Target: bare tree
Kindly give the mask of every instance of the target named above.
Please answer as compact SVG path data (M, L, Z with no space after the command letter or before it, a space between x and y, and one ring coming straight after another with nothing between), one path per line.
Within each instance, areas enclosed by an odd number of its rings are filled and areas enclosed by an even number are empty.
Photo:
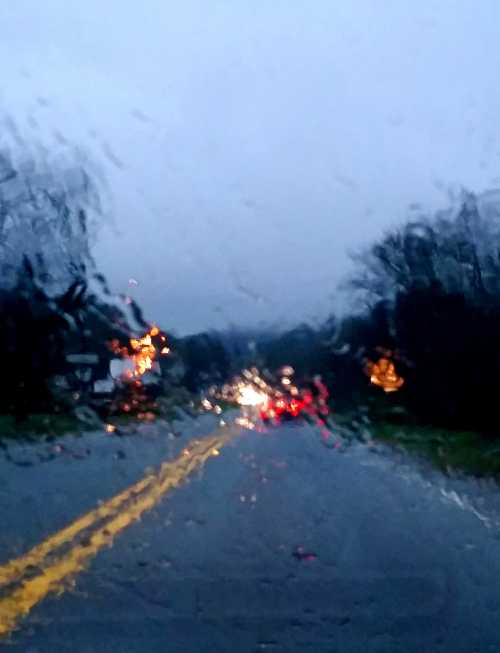
M393 300L399 292L407 292L410 288L430 286L437 283L447 292L463 293L469 300L477 302L491 301L500 295L500 194L492 191L478 195L463 192L457 205L431 216L424 216L418 222L412 221L394 229L366 250L353 256L358 268L347 286L370 305L382 300Z
M90 249L90 241L99 211L99 196L96 185L84 168L77 161L53 163L44 159L25 156L18 162L8 153L3 152L0 157L0 287L7 289L15 285L23 268L23 261L28 260L32 268L34 277L48 293L59 292L68 287L73 281L85 279L94 266Z

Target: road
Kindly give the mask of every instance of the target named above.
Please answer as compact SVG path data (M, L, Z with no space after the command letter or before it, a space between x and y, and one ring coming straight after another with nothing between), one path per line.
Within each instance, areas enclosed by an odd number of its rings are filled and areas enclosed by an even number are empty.
M492 484L446 477L408 459L361 444L344 449L326 448L313 427L297 424L279 427L266 433L238 429L220 430L209 417L168 428L154 428L122 438L99 433L43 445L10 446L7 458L0 462L0 627L5 631L0 646L13 653L162 652L238 651L391 652L453 651L468 653L500 650L500 494Z

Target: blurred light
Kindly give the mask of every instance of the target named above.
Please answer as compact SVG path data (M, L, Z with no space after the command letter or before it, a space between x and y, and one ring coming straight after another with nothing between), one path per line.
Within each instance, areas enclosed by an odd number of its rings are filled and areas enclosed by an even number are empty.
M268 399L267 394L258 391L251 385L242 385L239 389L239 396L236 402L243 406L259 406L265 404Z
M387 393L397 391L404 383L404 379L397 374L394 363L387 357L382 357L375 363L369 360L365 368L365 373L369 375L371 383L380 387Z

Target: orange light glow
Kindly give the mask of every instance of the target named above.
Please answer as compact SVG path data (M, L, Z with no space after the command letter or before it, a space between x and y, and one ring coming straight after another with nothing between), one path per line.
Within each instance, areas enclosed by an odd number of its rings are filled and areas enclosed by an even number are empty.
M370 361L366 364L365 372L369 375L371 383L380 387L386 392L394 392L400 389L404 383L404 379L399 375L397 374L394 363L389 358L381 357L377 363Z
M133 370L127 370L124 375L128 378L139 377L153 369L157 353L157 347L153 341L153 338L159 337L161 343L166 343L166 336L160 332L158 327L152 326L146 334L139 338L130 338L129 343L129 347L121 346L118 339L113 339L109 344L110 349L117 355L123 358L132 360L134 365ZM164 355L168 354L171 350L165 345L161 347L160 354ZM130 348L133 353L128 353Z

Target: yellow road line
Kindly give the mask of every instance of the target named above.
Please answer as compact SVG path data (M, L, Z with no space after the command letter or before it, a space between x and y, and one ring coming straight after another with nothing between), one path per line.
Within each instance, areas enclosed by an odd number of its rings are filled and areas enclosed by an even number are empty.
M44 560L48 556L65 544L69 542L81 532L102 520L113 515L129 500L146 489L169 467L170 463L166 462L161 467L158 473L151 473L119 494L102 504L97 508L90 511L32 549L26 554L0 567L0 586L11 583L30 567L38 567Z
M114 537L152 508L164 494L178 486L191 474L198 469L223 446L241 432L241 428L232 427L222 429L207 437L190 444L177 459L163 464L156 475L150 475L124 492L118 495L96 510L91 511L51 537L24 556L0 568L0 578L11 578L10 582L22 580L22 575L29 564L40 568L39 574L22 582L21 586L0 599L0 636L8 635L16 626L20 619L27 615L33 607L51 593L62 593L66 588L67 582L84 569L86 565L102 548L112 546ZM47 560L49 554L86 528L85 524L94 527L83 542L77 542L56 560ZM97 521L102 523L97 527Z
M29 567L38 567L46 557L71 540L82 531L105 518L115 514L120 507L134 496L148 487L155 479L156 475L150 474L137 483L93 510L87 513L50 537L23 556L11 561L0 568L0 586L13 582L17 578Z

